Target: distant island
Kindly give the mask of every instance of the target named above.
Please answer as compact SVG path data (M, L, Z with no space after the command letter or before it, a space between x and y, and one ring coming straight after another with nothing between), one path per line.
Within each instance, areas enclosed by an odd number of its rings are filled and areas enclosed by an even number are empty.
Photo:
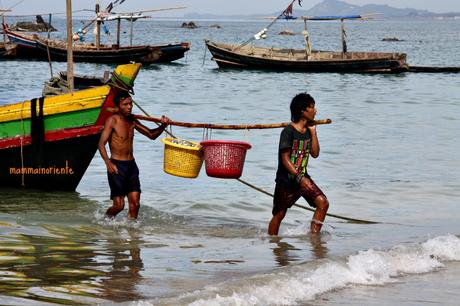
M397 8L386 5L369 4L360 6L351 4L344 1L334 0L325 0L308 10L294 9L294 15L299 16L349 15L359 14L360 15L372 13L380 14L384 18L460 18L460 12L433 13L427 10L420 10L409 8ZM189 19L251 19L266 16L278 16L284 8L280 8L280 11L265 14L251 15L218 15L212 14L192 13L186 14L182 17Z

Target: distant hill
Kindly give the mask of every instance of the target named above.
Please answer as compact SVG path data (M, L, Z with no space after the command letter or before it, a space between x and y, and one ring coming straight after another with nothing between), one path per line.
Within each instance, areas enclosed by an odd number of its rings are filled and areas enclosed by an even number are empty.
M335 0L325 0L310 9L302 11L302 15L306 14L307 16L320 15L348 15L357 14L376 13L381 14L385 17L424 17L431 16L434 14L426 10L420 10L409 8L403 8L403 9L391 7L387 5L383 5L369 4L361 6L347 3L347 2ZM301 10L297 12L301 15Z
M305 10L294 8L294 16L310 16L333 15L349 15L375 13L380 14L386 18L413 18L422 17L429 18L442 17L449 18L460 17L460 12L434 13L427 10L420 10L409 8L396 8L386 5L369 4L361 6L350 4L344 1L334 0L325 0L308 10ZM284 8L280 8L280 11L264 14L247 16L239 15L241 16L216 15L196 13L190 13L183 16L184 18L191 19L240 19L255 18L263 16L278 16Z

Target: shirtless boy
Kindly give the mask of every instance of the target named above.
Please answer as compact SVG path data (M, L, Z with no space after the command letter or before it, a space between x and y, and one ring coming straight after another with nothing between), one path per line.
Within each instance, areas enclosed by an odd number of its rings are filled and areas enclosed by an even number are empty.
M111 192L110 198L113 200L113 205L107 210L106 214L109 218L113 218L124 209L125 201L124 199L127 195L129 206L128 216L131 220L137 218L140 205L140 195L141 191L139 177L139 170L136 164L133 154L133 147L134 129L154 141L163 132L170 122L169 118L163 116L160 127L153 129L149 129L137 120L133 118L132 112L133 102L131 96L126 92L121 92L114 99L114 103L118 107L118 111L106 120L103 132L99 141L98 147L100 154L106 165L108 174L108 180ZM111 157L109 158L105 145L109 143Z

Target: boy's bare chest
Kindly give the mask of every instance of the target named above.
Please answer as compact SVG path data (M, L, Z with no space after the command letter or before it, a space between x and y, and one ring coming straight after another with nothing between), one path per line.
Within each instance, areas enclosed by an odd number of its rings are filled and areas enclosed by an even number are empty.
M114 132L112 136L114 136L120 140L124 140L124 141L132 139L134 135L134 122L130 122L122 121L121 122L117 122L117 123L114 128Z

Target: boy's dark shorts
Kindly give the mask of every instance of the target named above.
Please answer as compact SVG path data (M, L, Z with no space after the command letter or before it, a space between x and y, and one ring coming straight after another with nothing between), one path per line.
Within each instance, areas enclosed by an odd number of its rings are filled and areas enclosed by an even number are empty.
M275 189L272 214L275 215L282 210L286 210L292 207L300 197L303 197L308 203L312 207L316 208L315 199L319 196L325 196L321 190L310 177L305 176L305 178L309 180L308 188L301 190L298 185L286 185L277 183Z
M117 166L118 172L113 174L108 173L108 180L111 192L110 199L119 196L123 197L127 195L131 192L141 192L140 186L139 175L139 170L135 161L136 160L123 161L111 159L111 162Z

